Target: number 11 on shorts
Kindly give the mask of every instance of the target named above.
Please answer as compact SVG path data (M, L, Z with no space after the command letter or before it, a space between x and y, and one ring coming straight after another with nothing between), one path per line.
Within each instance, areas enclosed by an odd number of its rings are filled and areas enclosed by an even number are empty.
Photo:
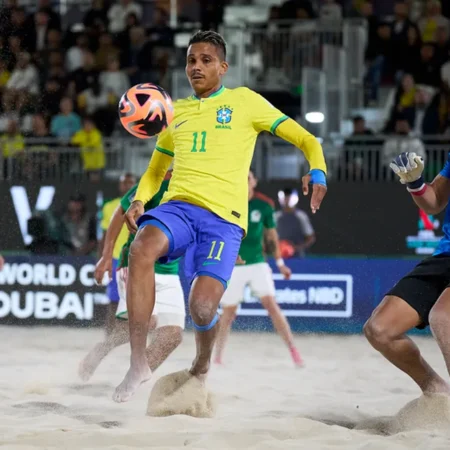
M212 241L211 247L207 260L211 260L212 259L220 261L221 259L221 255L223 251L225 244L223 241L219 241L219 246L215 256L214 255L217 242L216 240Z

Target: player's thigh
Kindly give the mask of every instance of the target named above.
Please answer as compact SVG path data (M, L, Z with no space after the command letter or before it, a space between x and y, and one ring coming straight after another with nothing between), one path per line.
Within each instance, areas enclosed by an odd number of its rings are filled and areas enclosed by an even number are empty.
M365 328L367 333L374 335L387 335L393 337L399 336L410 329L415 327L422 329L428 326L430 312L448 283L449 279L450 258L431 257L424 260L420 263L409 273L397 282L374 311Z
M431 328L435 334L440 333L449 329L450 323L450 285L447 285L446 289L444 290L431 310L429 316L429 321Z
M238 226L225 221L217 216L211 214L211 221L204 223L202 229L198 230L197 241L193 250L193 255L194 277L205 276L213 278L222 283L224 290L226 289L236 263L243 235L243 230Z
M156 286L156 307L158 318L157 328L172 326L184 329L185 325L185 310L184 293L178 275L166 274L155 274Z
M134 244L147 227L151 227L154 230L146 233L151 236L146 237L146 246L156 245L160 262L165 263L177 259L184 254L186 250L194 241L195 235L189 220L185 217L185 213L177 204L177 202L168 202L146 212L139 218L138 223L139 229ZM150 242L152 239L158 241L158 243ZM164 241L163 247L159 241ZM165 236L165 240L160 238Z
M226 290L223 295L220 301L221 306L225 308L239 305L243 301L245 287L249 284L249 279L247 266L236 265L234 268Z
M263 262L247 266L249 271L250 284L252 292L255 295L259 298L268 297L275 297L275 284L274 284L272 271L270 267L267 263Z

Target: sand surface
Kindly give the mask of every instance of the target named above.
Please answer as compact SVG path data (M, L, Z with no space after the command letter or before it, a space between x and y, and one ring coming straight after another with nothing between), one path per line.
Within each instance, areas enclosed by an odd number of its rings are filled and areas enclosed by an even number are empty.
M120 382L128 367L128 347L124 346L107 357L89 383L85 385L77 379L77 365L88 350L102 335L100 330L81 330L58 328L23 328L2 326L0 330L2 357L0 361L0 448L22 450L34 448L80 450L104 448L123 450L142 448L169 449L266 449L351 450L450 449L450 426L444 430L414 429L386 436L378 433L387 432L382 417L394 415L409 402L419 397L419 392L412 382L393 368L372 350L361 336L298 336L296 340L307 364L305 369L293 369L287 352L276 335L234 333L226 355L227 367L213 367L208 383L217 401L217 413L214 419L197 419L186 416L151 418L144 415L153 382L160 376L189 367L194 354L194 341L192 333L187 333L183 344L128 404L115 404L111 399L114 386ZM427 338L416 339L432 365L444 374L444 365L434 340ZM362 423L375 424L370 431L354 430Z

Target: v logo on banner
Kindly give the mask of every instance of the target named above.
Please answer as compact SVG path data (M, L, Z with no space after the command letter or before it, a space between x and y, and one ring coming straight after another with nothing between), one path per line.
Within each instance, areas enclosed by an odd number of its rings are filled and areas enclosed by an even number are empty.
M29 200L24 186L12 186L10 189L12 199L19 225L25 245L29 245L32 241L32 237L28 233L28 221L32 215L32 211L30 207ZM46 210L51 206L55 192L55 186L41 186L39 192L34 210L38 210L42 211Z

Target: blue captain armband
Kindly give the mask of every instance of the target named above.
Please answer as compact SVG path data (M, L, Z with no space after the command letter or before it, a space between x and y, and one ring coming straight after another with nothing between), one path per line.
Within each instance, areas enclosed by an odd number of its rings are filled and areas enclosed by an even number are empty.
M322 170L318 169L313 169L308 173L311 177L311 184L317 184L325 186L327 186L325 173Z

